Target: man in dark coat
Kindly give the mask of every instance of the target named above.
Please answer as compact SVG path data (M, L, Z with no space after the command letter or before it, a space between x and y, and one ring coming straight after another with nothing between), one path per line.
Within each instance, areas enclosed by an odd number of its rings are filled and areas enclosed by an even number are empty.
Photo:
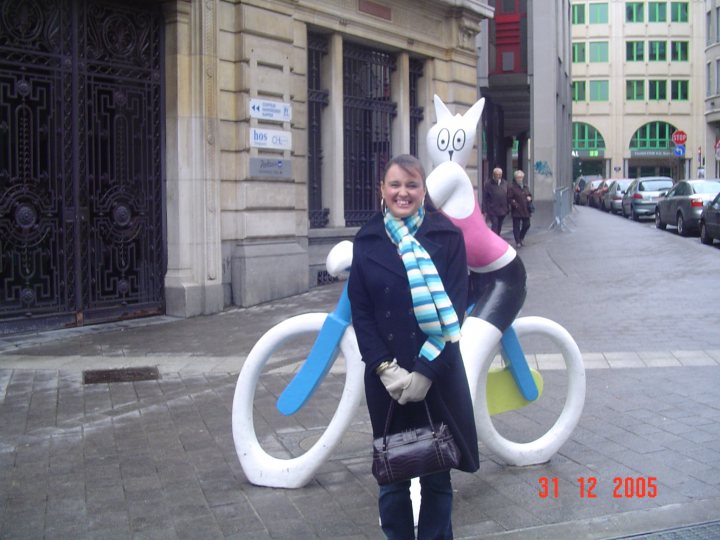
M500 235L504 219L508 212L507 181L502 177L503 171L498 167L493 170L492 177L485 184L483 191L483 208L491 223L491 229L498 235Z
M524 180L526 174L521 170L517 170L514 174L514 178L513 182L508 190L508 201L511 208L513 224L513 233L516 244L518 248L523 246L525 236L530 227L530 223L532 196Z
M431 362L418 355L426 337L419 327L414 313L407 273L396 247L387 235L382 214L377 214L360 230L355 239L352 269L349 278L348 291L352 308L352 320L365 365L365 391L374 437L382 436L391 398L375 371L381 363L396 358L400 366L410 371L418 371L433 381L426 397L434 422L445 422L449 427L462 453L459 470L473 472L479 468L478 443L468 383L458 343L447 343L440 355ZM431 256L460 321L465 313L467 298L467 278L466 259L462 233L440 213L429 211L415 236ZM421 401L402 405L404 414L395 416L399 423L392 426L393 432L428 424L426 414Z

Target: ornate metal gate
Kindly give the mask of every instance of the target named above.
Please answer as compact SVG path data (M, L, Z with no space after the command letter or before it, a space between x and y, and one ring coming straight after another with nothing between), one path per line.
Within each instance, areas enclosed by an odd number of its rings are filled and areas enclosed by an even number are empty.
M81 0L1 0L0 5L0 332L78 325L164 312L163 281L166 267L164 217L162 79L162 22L152 2Z

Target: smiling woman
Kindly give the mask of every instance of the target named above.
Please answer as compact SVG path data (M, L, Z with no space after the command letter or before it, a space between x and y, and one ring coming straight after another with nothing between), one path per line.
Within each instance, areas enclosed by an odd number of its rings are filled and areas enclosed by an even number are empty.
M419 162L410 156L398 156L389 167L386 174L381 183L381 194L385 209L397 218L405 218L416 213L424 203L426 194L424 170Z

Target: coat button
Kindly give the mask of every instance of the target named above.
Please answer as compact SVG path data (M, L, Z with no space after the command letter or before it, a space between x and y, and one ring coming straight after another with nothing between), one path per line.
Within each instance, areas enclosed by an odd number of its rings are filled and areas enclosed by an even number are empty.
M387 339L388 341L392 341L394 339L394 335L391 333L387 335Z
M416 337L416 334L413 330L410 335L411 339L413 339L413 341Z
M385 316L388 320L391 316L391 311L386 311Z
M385 287L384 292L386 295L390 293L390 287Z

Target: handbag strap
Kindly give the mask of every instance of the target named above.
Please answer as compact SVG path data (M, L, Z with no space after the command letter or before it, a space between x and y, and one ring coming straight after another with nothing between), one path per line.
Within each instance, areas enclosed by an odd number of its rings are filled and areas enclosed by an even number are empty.
M388 432L391 422L393 414L395 403L396 403L394 399L392 399L389 407L383 434L383 446L386 446L387 442L387 436ZM432 420L429 407L425 398L423 401L430 427L433 433L433 436L436 436L435 426Z

